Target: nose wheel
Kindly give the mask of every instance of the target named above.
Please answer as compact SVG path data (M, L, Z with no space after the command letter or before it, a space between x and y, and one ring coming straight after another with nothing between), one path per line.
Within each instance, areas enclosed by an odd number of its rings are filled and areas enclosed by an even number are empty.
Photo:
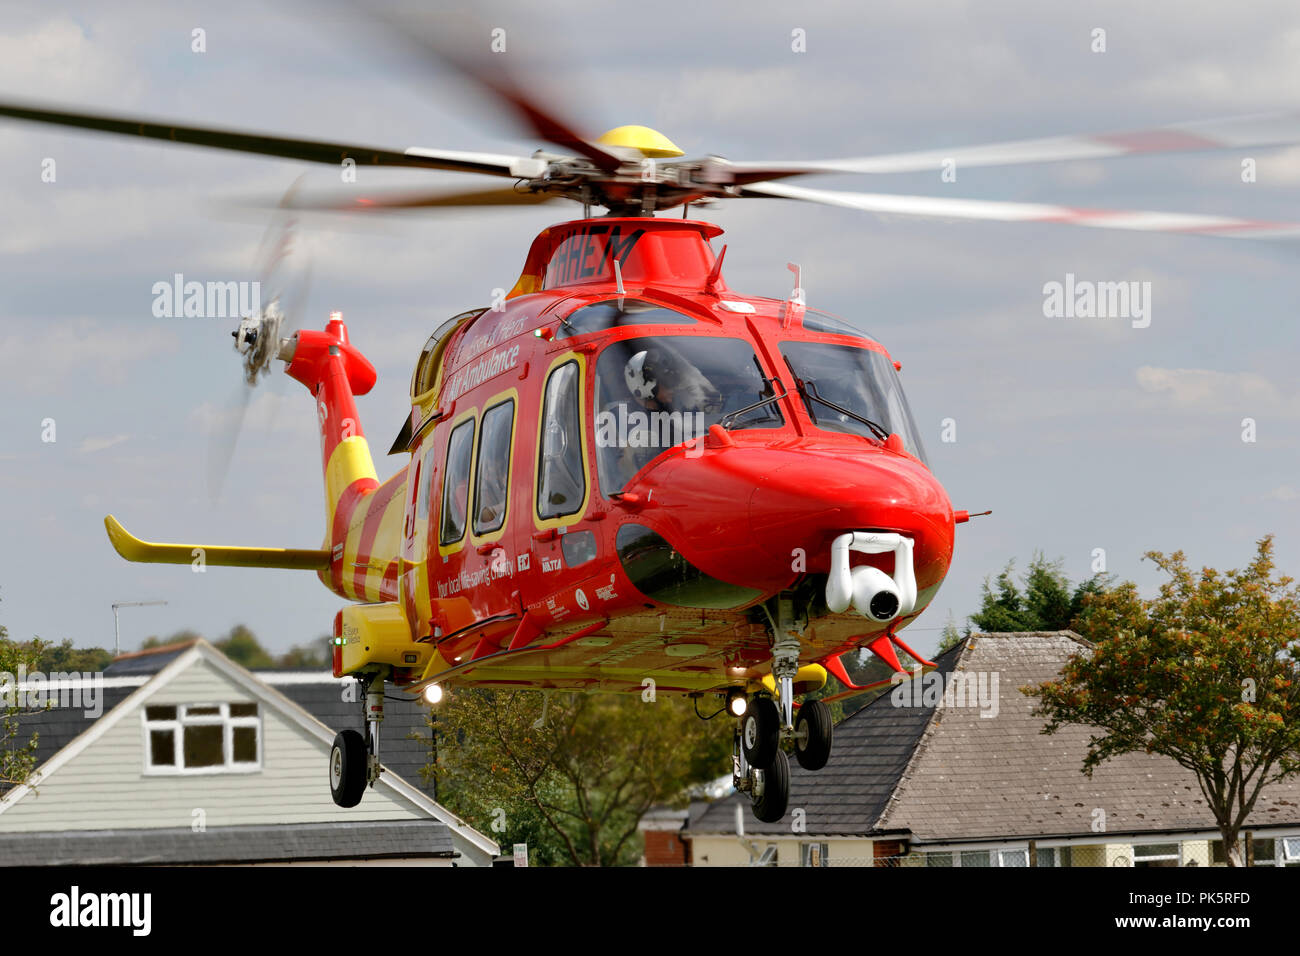
M741 722L741 745L746 761L753 767L764 770L770 767L779 749L781 723L778 708L770 698L756 698L751 704Z
M733 750L733 783L737 790L750 795L753 811L758 820L769 823L777 822L785 815L789 798L789 764L787 756L779 747L779 724L775 718L775 705L769 699L758 699L755 704L765 704L773 709L773 722L769 729L766 717L755 717L765 709L760 706L751 709L736 727ZM747 757L750 752L766 757L766 766L760 767L752 764ZM764 754L763 749L770 745L770 753Z
M822 770L828 761L832 744L833 724L829 707L820 700L806 701L800 708L794 727L795 755L800 765L810 771Z
M336 734L329 758L329 776L332 798L337 806L350 808L359 804L368 785L372 786L379 778L382 769L379 757L379 728L383 718L384 680L381 676L363 680L366 735L352 729L346 729Z

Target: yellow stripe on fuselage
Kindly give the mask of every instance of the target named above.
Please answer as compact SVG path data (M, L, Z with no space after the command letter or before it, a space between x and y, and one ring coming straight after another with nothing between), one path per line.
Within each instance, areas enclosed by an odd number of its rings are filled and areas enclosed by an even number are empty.
M336 509L343 492L356 480L366 478L378 481L368 444L364 437L358 435L344 439L338 444L330 455L328 464L325 470L328 527L332 527Z

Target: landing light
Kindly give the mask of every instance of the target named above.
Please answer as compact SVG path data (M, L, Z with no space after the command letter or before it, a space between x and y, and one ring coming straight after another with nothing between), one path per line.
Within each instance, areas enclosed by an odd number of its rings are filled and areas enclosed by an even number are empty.
M424 690L424 697L427 703L434 705L438 704L443 698L443 690L439 684L431 684Z
M733 692L728 702L728 709L733 716L739 717L743 716L747 711L747 699L743 693L735 693Z

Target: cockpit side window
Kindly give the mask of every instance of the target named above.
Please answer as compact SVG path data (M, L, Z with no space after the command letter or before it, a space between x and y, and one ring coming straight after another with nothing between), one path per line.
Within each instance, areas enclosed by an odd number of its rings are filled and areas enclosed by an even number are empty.
M598 358L594 402L598 471L602 491L607 495L621 492L632 476L662 452L689 439L702 438L712 424L720 424L727 429L778 428L785 424L772 383L766 376L750 343L739 339L684 335L630 338L610 343Z

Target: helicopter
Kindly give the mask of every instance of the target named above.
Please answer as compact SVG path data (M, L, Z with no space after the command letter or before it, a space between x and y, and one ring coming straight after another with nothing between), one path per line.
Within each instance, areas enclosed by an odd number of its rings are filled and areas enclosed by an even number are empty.
M856 325L807 304L798 265L787 299L747 296L727 286L720 227L689 216L691 208L739 198L783 198L889 214L1031 222L1267 239L1296 236L1296 225L1233 218L812 189L787 180L819 173L882 173L937 169L943 164L995 165L1278 144L1300 140L1296 115L1272 114L1121 133L1021 141L960 149L825 161L734 162L714 155L691 160L666 136L644 126L623 126L591 139L504 72L455 64L519 115L530 133L561 150L521 156L427 148L387 149L2 102L0 117L327 164L429 169L497 176L508 186L341 199L293 196L287 206L308 211L363 212L575 202L584 212L535 236L516 280L500 300L458 314L435 328L413 364L409 412L388 452L405 461L381 482L355 404L378 377L338 312L320 329L297 329L276 300L243 319L233 334L246 381L255 382L277 361L315 400L321 442L326 524L321 548L295 549L156 543L136 538L111 514L104 520L112 546L129 561L212 565L308 570L349 603L333 620L333 673L360 680L366 731L344 730L335 738L328 765L332 796L340 807L355 806L381 773L380 727L389 686L434 702L459 687L673 694L712 698L734 718L732 780L766 823L785 816L789 792L789 750L807 771L825 767L834 741L828 702L889 683L856 684L844 656L868 648L901 678L935 667L900 636L934 599L952 563L956 527L975 515L955 508L932 471L900 381L901 364ZM841 694L810 700L831 675L845 687Z

